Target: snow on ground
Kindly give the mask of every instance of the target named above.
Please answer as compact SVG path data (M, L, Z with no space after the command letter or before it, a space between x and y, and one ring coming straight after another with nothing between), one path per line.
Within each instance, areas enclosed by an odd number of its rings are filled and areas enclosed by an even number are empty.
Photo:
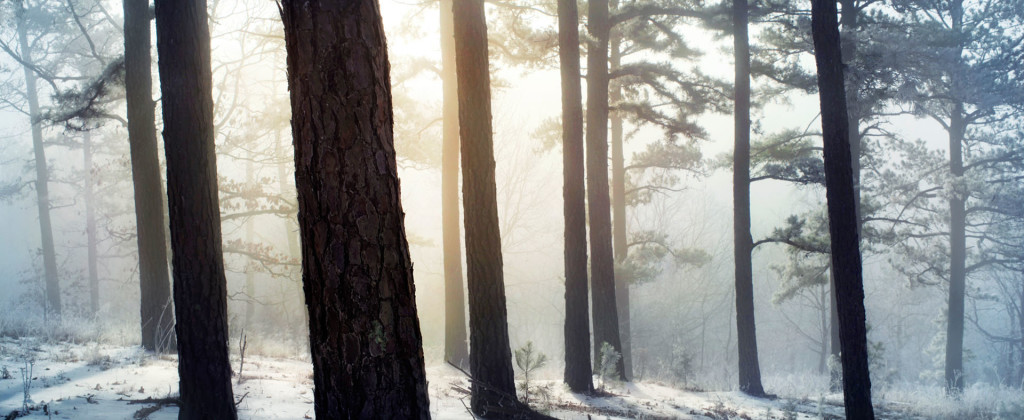
M159 404L163 400L176 396L177 384L176 357L147 354L138 347L97 344L47 344L31 338L14 339L2 338L0 342L0 416L22 409L24 397L23 373L30 374L30 413L26 419L177 419L177 408L172 404ZM827 419L842 418L841 395L822 395L815 399L758 399L736 392L709 392L687 391L650 383L611 384L608 395L597 397L574 394L558 381L537 381L531 388L533 406L555 417L566 419L609 418L681 419ZM239 416L248 419L300 419L313 417L312 367L308 360L247 356L240 379L236 375L235 396L239 401ZM427 368L432 416L436 419L472 419L467 410L469 381L463 374L448 365ZM897 414L908 411L886 409L880 418L927 418ZM236 355L232 367L238 371L239 361Z

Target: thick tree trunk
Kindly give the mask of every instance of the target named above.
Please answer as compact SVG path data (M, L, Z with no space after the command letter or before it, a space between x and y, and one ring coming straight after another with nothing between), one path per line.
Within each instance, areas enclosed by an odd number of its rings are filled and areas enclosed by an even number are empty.
M733 190L734 206L734 243L736 308L739 379L740 390L754 396L764 396L759 365L757 347L752 270L752 240L750 232L750 65L750 56L748 36L748 2L744 0L734 0L733 8L735 76L735 100L734 123L735 134Z
M874 419L873 408L871 404L861 260L857 230L858 223L855 208L854 178L851 166L851 154L842 61L836 4L835 0L812 0L812 31L817 69L824 147L827 204L830 226L832 264L834 268L839 315L845 410L848 419Z
M40 114L36 74L27 66L23 66L31 127L36 176L36 191L44 269L45 285L45 303L44 310L46 315L52 314L57 316L61 315L61 294L57 270L55 249L50 212L50 203L48 191L49 172L46 159L42 133L42 123L38 121ZM19 2L17 6L17 27L22 61L33 64L32 51L28 38L24 5Z
M88 280L90 296L90 316L96 316L99 308L99 293L98 262L95 207L95 199L93 187L94 181L92 177L92 170L93 166L91 133L86 130L83 134L83 156L84 186L83 191L86 213L86 232L87 250Z
M618 111L610 113L609 118L611 133L611 159L612 165L611 178L612 192L613 250L616 264L623 264L628 254L625 186L623 118ZM634 279L616 277L616 300L618 312L625 380L632 380L633 374L631 347L631 318L630 291L631 283ZM613 72L621 65L621 46L622 36L620 31L611 31L610 36L610 68ZM621 85L610 80L609 103L618 105L622 99ZM612 0L613 10L618 1Z
M163 112L165 153L167 161L167 188L170 223L176 326L178 345L181 406L178 419L237 419L230 379L231 371L228 356L228 331L225 276L224 272L214 136L210 42L206 0L180 1L156 0L157 39Z
M174 321L169 274L167 263L168 255L166 228L164 217L163 184L160 173L159 154L156 132L154 103L152 93L150 12L148 0L125 0L123 4L125 40L125 82L129 141L134 193L140 280L140 309L142 346L149 351L173 351L176 347L173 331Z
M301 238L302 242L304 290L309 311L310 345L314 367L314 395L316 418L430 418L420 328L416 308L412 266L405 234L393 137L393 120L387 51L378 2L290 1L282 2L288 66Z
M950 277L947 318L947 339L945 355L945 377L948 393L956 395L963 391L963 358L964 316L964 306L966 282L966 197L953 194L949 200L950 218ZM952 176L958 178L964 176L963 153L963 142L966 132L965 111L963 102L954 99L948 131L949 137L950 160L949 167ZM963 30L963 0L957 0L950 3L952 19L952 31L957 38L958 46L954 51L957 67L951 70L952 86L956 95L962 91L961 81L964 76L959 66L962 49L959 39Z
M590 356L590 338L587 265L587 252L584 163L582 93L580 77L580 60L578 23L579 19L576 0L558 0L559 33L559 49L562 92L563 187L565 229L564 233L565 290L565 363L564 380L573 392L590 392L594 389Z
M607 342L615 351L621 354L622 350L616 294L612 241L608 170L608 138L609 94L608 58L610 25L608 0L595 0L590 2L587 27L590 35L587 45L588 50L586 130L586 155L587 191L590 228L591 273L595 364L601 362L601 346ZM623 361L620 357L615 367L621 380L625 372Z
M442 239L445 293L445 360L457 366L468 367L468 357L464 285L462 267L461 234L459 212L459 123L458 90L456 71L452 0L440 0L440 20L442 77L443 91L441 190L442 222L443 235Z
M495 169L493 154L487 36L483 0L455 0L453 5L457 70L462 168L470 317L470 363L473 379L471 403L472 410L478 415L500 417L511 407L517 406L508 334L503 268L496 199Z

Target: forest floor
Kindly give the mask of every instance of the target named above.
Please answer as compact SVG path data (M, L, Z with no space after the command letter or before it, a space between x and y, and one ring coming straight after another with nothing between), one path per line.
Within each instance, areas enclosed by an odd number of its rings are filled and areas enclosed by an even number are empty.
M0 415L10 419L13 414L22 410L27 388L29 414L18 418L37 419L177 419L177 409L173 402L178 386L175 356L159 356L144 352L139 347L98 344L47 343L35 338L0 338ZM820 394L816 398L800 397L769 399L752 398L738 392L715 392L679 389L652 383L617 383L607 385L607 396L593 397L571 393L558 380L531 382L532 406L556 418L573 419L602 418L686 419L843 419L842 394ZM239 356L234 355L232 361L236 375L234 389L241 419L300 419L313 417L312 367L308 360L247 355L241 369ZM431 412L434 419L469 419L469 379L449 365L428 367ZM1018 418L999 413L995 406L962 403L948 407L917 406L913 403L877 402L879 418L902 419L931 418Z

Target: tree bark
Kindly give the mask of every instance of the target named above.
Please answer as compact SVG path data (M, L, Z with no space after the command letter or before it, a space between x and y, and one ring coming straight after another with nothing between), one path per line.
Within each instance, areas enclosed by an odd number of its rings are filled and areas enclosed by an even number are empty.
M442 65L441 74L443 90L441 190L442 222L442 237L445 295L445 361L464 368L468 366L469 357L467 345L465 298L462 267L461 236L459 209L459 123L458 90L456 71L452 0L441 0L440 7L441 61Z
M565 300L565 363L564 380L572 391L584 393L594 391L590 354L590 337L588 291L584 156L582 93L580 74L581 61L579 49L578 13L576 0L558 0L559 33L559 49L562 92L562 117L564 226Z
M170 224L177 340L179 357L180 399L179 419L237 419L230 379L231 371L228 356L228 331L225 276L224 272L214 139L211 60L210 42L206 0L179 1L157 0L155 8L164 129L164 140L167 163L167 189Z
M303 262L304 291L309 312L310 346L314 368L314 395L316 418L430 418L420 328L417 315L412 266L404 228L394 143L389 64L378 1L325 2L288 0L282 3L291 107Z
M618 111L609 113L611 136L611 155L612 169L611 173L612 221L612 238L615 263L620 265L624 263L628 255L626 211L623 120L622 115ZM633 374L631 347L631 320L630 289L633 279L616 276L615 280L622 354L624 369L623 373L626 380L632 380ZM621 48L622 36L621 31L611 31L609 57L611 71L618 69L621 64ZM619 104L622 100L622 93L620 83L609 81L609 104ZM617 8L617 1L612 0L612 9Z
M52 314L59 317L61 313L61 296L50 212L50 202L48 190L49 173L42 133L42 124L38 119L40 115L36 74L29 66L22 66L24 71L26 90L26 96L29 108L36 175L36 183L37 203L41 236L41 244L44 268L45 288L45 299L44 310L46 315ZM26 63L34 63L31 46L28 40L26 11L23 4L19 1L16 7L17 28L21 53L21 60Z
M956 395L963 391L963 347L964 325L964 306L966 282L966 197L959 196L957 192L952 195L949 201L950 217L950 279L947 318L947 339L945 355L945 379L948 393ZM960 178L964 175L963 154L963 142L966 132L964 103L954 98L949 126L950 172L953 177ZM957 40L957 47L954 51L956 61L950 75L955 96L963 91L961 81L964 76L960 68L963 44L959 40L962 35L964 10L962 0L957 0L950 3L952 19L952 30Z
M142 345L146 350L160 352L173 351L176 346L173 333L174 321L169 273L167 263L168 256L166 226L164 219L163 185L160 173L159 154L156 132L154 103L152 95L150 12L148 0L123 0L125 42L125 81L130 157L133 179L140 280L140 318Z
M839 317L845 410L848 419L874 419L873 408L871 404L861 260L859 249L854 181L849 140L849 128L836 2L832 0L812 0L812 33L817 69L824 147L827 204L830 226L832 264L834 268Z
M530 413L516 398L508 334L501 242L496 199L495 169L493 150L487 34L483 0L455 0L453 4L458 92L466 249L468 276L470 336L470 370L473 378L471 401L472 411L479 416L491 418L510 418Z
M754 396L764 396L759 365L757 347L752 270L752 246L750 212L750 58L748 35L748 0L733 0L735 77L735 97L734 126L735 131L733 191L734 205L734 242L737 339L740 390Z
M608 60L610 25L608 0L592 0L589 5L587 28L591 38L587 41L588 57L587 77L586 148L587 191L590 229L591 274L595 364L601 360L601 346L607 342L617 353L622 354L615 280L612 241L608 170L608 145L609 87ZM625 379L624 361L620 357L615 367L620 379Z
M99 289L97 244L95 208L95 199L93 187L94 181L92 175L93 166L91 132L85 131L83 135L83 157L84 185L83 192L85 204L86 216L87 266L90 297L90 316L96 317L99 307Z

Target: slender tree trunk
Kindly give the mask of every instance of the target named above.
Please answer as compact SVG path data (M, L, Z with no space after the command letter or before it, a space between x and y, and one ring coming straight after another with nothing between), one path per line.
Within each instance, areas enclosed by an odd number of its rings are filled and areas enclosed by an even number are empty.
M862 138L859 127L861 114L859 96L860 82L855 73L847 66L845 74L848 116L848 124L851 153L851 163L854 182L855 200L855 209L857 216L857 231L859 239L862 233L863 221L860 213L861 191L860 179L861 175L860 157L862 148ZM843 30L841 37L842 56L847 57L847 62L853 62L858 53L856 41L854 34L857 30L858 22L858 10L856 6L856 0L839 0L842 7L840 14L840 23ZM839 361L840 355L838 320L838 312L833 309L832 323L834 330L832 335L833 341L831 352L835 359ZM833 391L837 391L841 388L842 378L840 369L831 369L830 374ZM836 294L835 283L830 281L834 307Z
M395 154L389 66L378 1L344 2L288 0L282 3L291 105L303 264L304 290L309 311L310 341L314 371L314 395L316 418L430 418L420 328L417 315L412 266L404 227Z
M613 247L615 262L619 265L624 263L628 254L625 187L623 117L617 110L616 112L610 112L609 118L611 133L611 156L612 168L611 172L613 225ZM630 291L631 283L634 279L616 277L616 300L618 312L625 380L632 380L633 376L631 345L631 318ZM610 69L613 71L619 68L621 63L621 31L612 30L610 34ZM618 82L610 81L609 103L618 105L622 100L621 86ZM612 0L612 9L616 9L617 1Z
M826 191L831 241L831 257L836 281L842 352L844 399L847 419L874 419L873 408L871 403L863 287L855 205L854 179L851 164L848 118L836 4L835 0L812 0L812 31L817 69L824 147L824 160L826 180Z
M590 336L588 298L586 218L585 198L582 93L580 74L581 59L579 50L578 13L576 0L558 0L559 33L559 47L562 93L563 186L565 230L564 234L565 288L565 363L564 380L571 390L584 393L593 391L593 384L590 354Z
M495 172L493 153L487 35L483 0L455 0L453 5L457 71L464 207L468 277L470 324L470 365L473 378L471 405L473 412L482 416L503 416L503 410L517 405L508 334L500 234L497 214Z
M91 132L85 131L83 135L83 154L84 186L83 190L86 212L86 237L87 243L88 277L90 296L90 314L95 317L99 308L99 289L97 244L95 208L95 198L93 188L94 181L92 175L93 162L92 157L92 151Z
M462 268L461 235L459 215L459 123L458 90L455 57L455 43L453 21L453 0L440 0L440 20L442 77L443 91L442 144L442 195L441 199L443 236L442 240L445 286L445 360L457 366L467 367L469 359L467 344L465 297Z
M36 74L27 66L23 66L32 136L36 175L36 191L44 269L45 283L45 313L60 316L61 312L61 295L56 263L56 258L50 213L50 203L48 191L49 172L46 159L42 133L42 125L38 120L40 113ZM19 1L17 5L17 27L22 60L26 63L33 63L32 52L27 33L25 11L23 4Z
M154 102L152 98L152 92L150 12L148 0L124 0L125 62L126 77L125 82L130 156L133 180L140 279L140 310L142 346L147 350L160 352L173 351L176 347L173 333L174 321L168 265L167 226L164 221L164 198L163 184L160 173L159 152L156 134Z
M244 291L245 297L245 306L244 329L249 331L253 324L253 319L255 312L255 304L254 300L256 296L255 275L251 261L247 261L244 271L245 277ZM254 224L252 220L245 220L244 233L244 239L247 244L252 244L254 239ZM253 153L249 150L246 165L246 182L251 185L254 181L253 166Z
M735 135L733 191L734 199L734 244L738 358L740 390L754 396L764 396L759 365L757 347L752 270L752 246L750 212L750 58L748 35L748 0L734 0L733 6L735 72L735 109L734 119Z
M609 89L608 62L610 22L608 0L594 0L589 3L588 24L590 38L587 42L588 51L586 131L586 162L588 206L590 221L591 278L592 288L595 364L601 360L601 347L606 342L621 355L622 349L616 300L612 241L608 170L608 145ZM616 369L620 378L624 380L624 362L619 358Z
M964 307L966 281L966 197L953 194L949 200L950 218L950 277L947 318L947 339L945 357L945 377L948 393L955 395L962 392L964 383L963 361ZM963 153L963 142L966 132L966 125L964 104L958 100L954 99L948 131L949 135L950 162L949 167L952 176L958 178L964 176ZM955 97L963 91L961 81L964 76L961 69L962 44L959 40L963 30L963 0L951 1L952 30L957 39L957 47L954 51L956 63L950 74Z
M170 223L177 340L179 357L180 401L179 419L237 419L230 378L231 372L228 356L228 330L225 276L224 272L214 136L210 39L206 0L157 0L155 8L164 129L164 140L167 163L167 188Z

